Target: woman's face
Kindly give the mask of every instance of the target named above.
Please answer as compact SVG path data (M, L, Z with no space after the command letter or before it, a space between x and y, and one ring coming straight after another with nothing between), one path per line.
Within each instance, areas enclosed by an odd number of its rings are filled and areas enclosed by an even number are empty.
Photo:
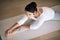
M34 13L33 13L26 11L28 18L36 20Z

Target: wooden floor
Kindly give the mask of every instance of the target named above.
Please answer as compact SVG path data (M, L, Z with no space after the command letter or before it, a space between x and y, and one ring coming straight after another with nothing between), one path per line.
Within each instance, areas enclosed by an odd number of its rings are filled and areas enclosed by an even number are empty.
M27 4L33 1L34 1L38 4L36 5L40 7L42 6L46 6L51 7L52 6L59 5L60 4L60 0L0 0L0 20L12 17L25 13L24 9Z

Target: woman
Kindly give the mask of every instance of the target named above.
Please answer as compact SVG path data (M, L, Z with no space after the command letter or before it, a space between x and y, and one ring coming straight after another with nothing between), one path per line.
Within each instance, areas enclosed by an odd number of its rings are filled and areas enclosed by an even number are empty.
M7 30L6 31L6 36L8 36L14 32L15 30L19 29L20 30L24 28L31 30L35 30L39 28L40 26L41 28L41 26L44 22L45 21L50 20L54 18L54 10L48 7L37 7L37 6L36 2L32 2L30 3L25 7L25 11L26 13L22 19L20 20ZM26 23L29 18L30 21L27 23Z

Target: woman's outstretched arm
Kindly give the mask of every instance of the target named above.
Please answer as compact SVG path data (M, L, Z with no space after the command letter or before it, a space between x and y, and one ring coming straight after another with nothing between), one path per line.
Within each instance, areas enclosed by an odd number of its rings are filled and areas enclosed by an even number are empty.
M15 24L8 29L7 29L5 33L6 33L6 36L11 33L17 28L20 26L18 25L20 24L16 23Z

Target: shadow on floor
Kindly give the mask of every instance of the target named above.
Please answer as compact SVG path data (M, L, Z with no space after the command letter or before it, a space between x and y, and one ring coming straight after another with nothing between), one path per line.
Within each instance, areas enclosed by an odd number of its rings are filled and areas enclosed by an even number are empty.
M0 35L0 40L2 40L1 37Z

